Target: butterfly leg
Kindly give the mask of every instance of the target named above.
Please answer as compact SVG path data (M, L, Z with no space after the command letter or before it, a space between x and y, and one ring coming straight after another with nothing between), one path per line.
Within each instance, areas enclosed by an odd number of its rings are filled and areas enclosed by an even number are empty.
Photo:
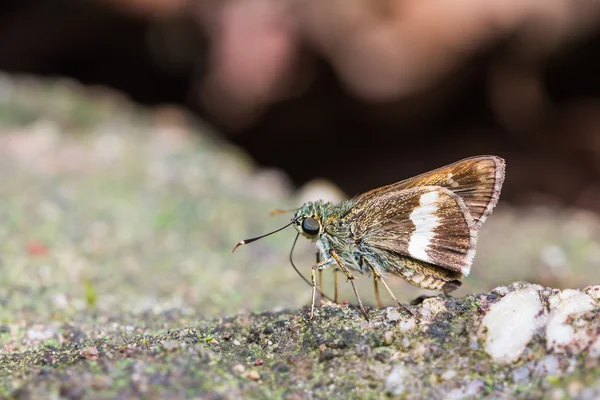
M383 304L380 297L378 285L378 279L377 275L374 274L373 276L374 290L377 303L379 308L383 308Z
M334 278L334 303L339 303L338 298L339 300L338 281L339 273L338 275L339 270L340 269L336 268L333 270Z
M409 314L414 315L413 311L407 306L401 303L393 293L385 281L382 276L372 264L368 260L367 263L369 267L373 273L375 282L380 281L392 299L402 308L406 310ZM376 297L377 295L377 290L376 292Z
M351 274L349 270L344 266L341 260L334 250L330 250L329 253L334 258L342 272L346 275L347 279L351 284L353 291L358 302L359 306L367 321L371 320L361 300L354 282L355 277Z
M316 268L315 267L319 264L317 264L312 268L311 273L312 293L311 310L309 319L312 320L314 315L315 302L316 294L316 281L315 272Z
M323 270L321 269L319 269L319 277L318 281L319 285L319 290L321 298L325 298L326 297L323 289L324 288L323 283ZM321 252L317 251L316 256L316 261L318 265L321 261L320 253Z
M312 320L314 315L314 311L316 299L316 290L317 286L316 277L316 272L318 269L320 273L324 267L333 261L329 258L328 260L324 260L317 263L312 267L311 272L312 297L310 316L309 320ZM320 286L318 290L322 293Z
M384 307L380 297L379 291L378 280L379 279L377 274L373 274L374 291L377 303L379 308L383 308ZM365 259L361 255L360 259L360 263L361 267L364 267L365 262L366 263ZM370 263L369 265L368 263L369 269L371 269Z
M341 271L337 267L333 269L334 281L334 295L333 302L338 304L339 302L338 276L339 278L338 272ZM323 290L323 269L319 269L319 283L320 293L321 297L331 300L332 299L326 296ZM318 264L321 261L319 252L316 252L316 258Z

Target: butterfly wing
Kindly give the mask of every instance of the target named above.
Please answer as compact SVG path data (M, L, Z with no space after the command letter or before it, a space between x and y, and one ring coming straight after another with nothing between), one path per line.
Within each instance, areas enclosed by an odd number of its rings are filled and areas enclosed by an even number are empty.
M505 163L502 158L495 156L478 156L465 159L402 181L376 189L361 195L356 198L359 202L378 197L387 192L426 186L438 186L447 189L461 197L475 222L474 228L478 231L497 203L505 175Z
M477 235L475 222L461 197L445 188L437 186L424 186L405 189L392 188L377 195L364 197L349 211L345 217L352 227L355 241L366 248L371 248L409 257L463 274L468 275L474 257Z

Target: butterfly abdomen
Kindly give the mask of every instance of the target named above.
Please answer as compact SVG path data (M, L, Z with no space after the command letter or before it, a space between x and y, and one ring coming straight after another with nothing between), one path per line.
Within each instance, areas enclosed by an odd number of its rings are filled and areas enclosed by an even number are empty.
M387 273L399 276L414 286L424 289L450 292L461 286L459 280L464 276L458 272L452 271L438 266L413 259L409 257L394 255L394 257L389 258L382 254L382 257L375 263L384 275Z

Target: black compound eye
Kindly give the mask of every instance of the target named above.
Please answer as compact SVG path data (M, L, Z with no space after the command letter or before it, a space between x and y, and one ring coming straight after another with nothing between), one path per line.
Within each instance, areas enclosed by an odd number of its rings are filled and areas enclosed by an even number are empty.
M306 234L311 236L315 236L319 233L320 229L320 225L318 220L314 218L305 218L302 223L302 229Z

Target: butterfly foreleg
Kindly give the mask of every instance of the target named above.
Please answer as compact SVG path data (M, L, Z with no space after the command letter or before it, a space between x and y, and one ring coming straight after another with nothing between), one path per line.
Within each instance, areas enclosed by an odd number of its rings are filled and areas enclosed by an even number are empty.
M319 278L318 283L319 281L319 287L320 295L322 298L325 297L325 294L323 290L323 270L321 269L319 269ZM321 260L320 253L318 250L316 253L316 263L319 264Z
M365 317L369 322L369 316L361 300L354 282L355 277L351 274L349 270L345 267L341 259L334 250L329 250L329 254L334 258L338 265L341 271L346 275L347 279L351 284L354 293L357 300L362 313L363 313Z
M317 286L316 277L316 272L318 269L320 273L328 264L333 264L334 260L330 258L330 259L323 260L316 263L311 269L311 276L312 294L312 298L310 316L309 320L312 320L314 315L314 311L316 299L316 290ZM319 290L321 294L323 293L321 287L319 286ZM322 282L319 280L319 284Z
M337 304L339 301L339 293L338 280L339 276L338 273L340 270L339 268L335 267L333 271L334 283L334 293L333 302ZM322 267L318 269L319 273L318 280L320 292L321 297L331 300L331 298L327 297L324 292L323 277L323 269L326 267ZM321 255L319 251L316 254L316 261L318 265L321 261Z

